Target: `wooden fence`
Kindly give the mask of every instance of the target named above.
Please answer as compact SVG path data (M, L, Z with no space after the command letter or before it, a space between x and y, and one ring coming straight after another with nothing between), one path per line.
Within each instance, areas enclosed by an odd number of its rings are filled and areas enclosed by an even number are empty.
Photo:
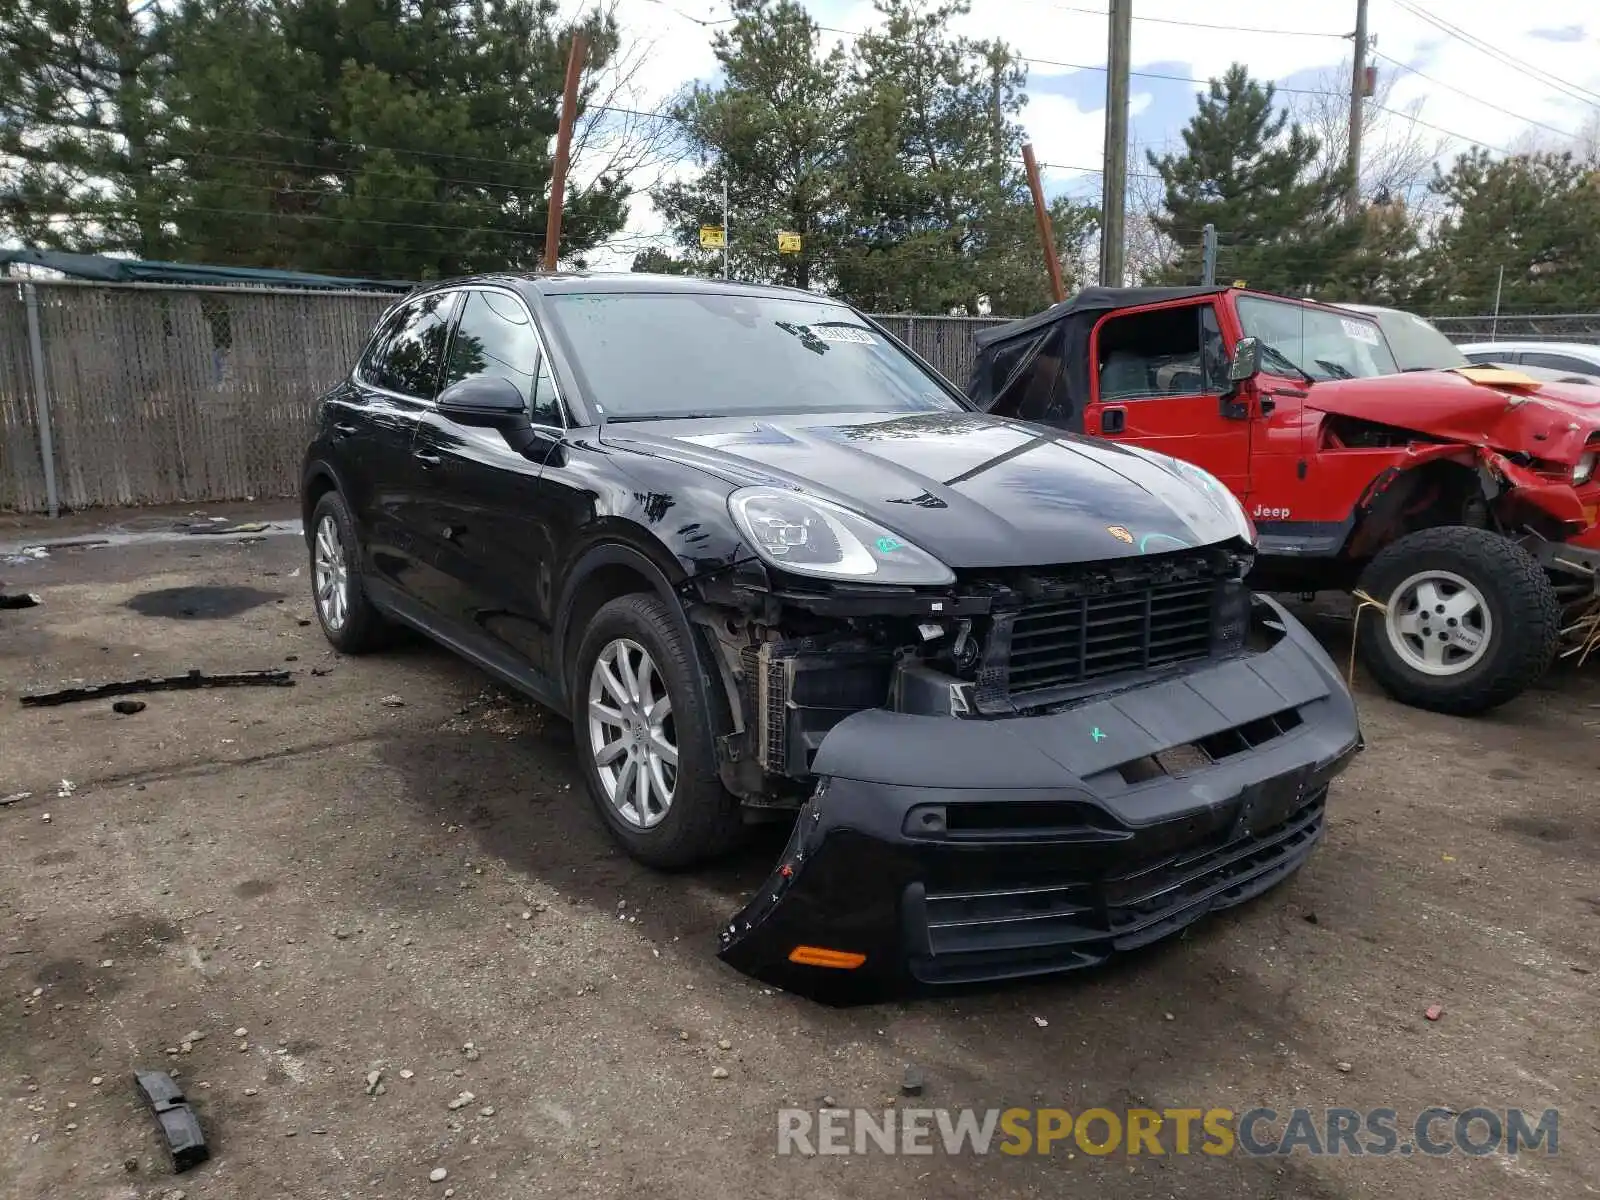
M34 291L47 417L60 509L294 496L315 397L347 372L392 294L315 292L268 289L35 282ZM0 286L0 510L44 512L48 504L25 286L9 280ZM973 334L985 319L896 315L880 318L955 384L965 385L974 354Z

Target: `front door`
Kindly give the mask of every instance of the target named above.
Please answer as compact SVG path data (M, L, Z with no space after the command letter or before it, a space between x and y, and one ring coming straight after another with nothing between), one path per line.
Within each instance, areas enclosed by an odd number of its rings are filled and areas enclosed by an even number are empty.
M431 549L427 578L428 602L458 635L521 674L528 668L548 675L549 628L542 596L548 589L549 561L544 528L547 504L541 480L545 461L562 440L562 422L554 385L529 313L522 299L507 290L476 288L468 290L445 364L444 387L482 373L509 379L523 391L536 436L519 450L497 429L461 426L432 409L421 416L413 451L428 473L422 524Z
M1223 398L1228 391L1228 345L1215 303L1187 301L1118 312L1101 320L1090 337L1091 395L1084 415L1087 434L1130 443L1196 464L1216 476L1243 500L1251 487L1251 422L1226 412Z

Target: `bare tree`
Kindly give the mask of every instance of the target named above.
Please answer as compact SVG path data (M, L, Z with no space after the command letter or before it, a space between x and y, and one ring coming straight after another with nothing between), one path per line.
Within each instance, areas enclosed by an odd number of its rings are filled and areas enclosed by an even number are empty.
M1181 248L1174 237L1158 228L1154 218L1164 211L1165 197L1164 185L1160 177L1152 171L1144 156L1145 148L1151 144L1135 137L1130 139L1130 150L1127 168L1125 228L1125 257L1127 278L1136 285L1161 279L1178 261Z
M682 125L671 117L676 96L649 96L640 80L647 61L657 50L651 39L625 40L604 68L584 78L571 152L574 194L582 197L595 188L613 186L620 180L633 194L646 193L660 184L685 156ZM628 234L610 240L619 249L633 249ZM616 7L614 0L602 12L615 17Z
M1518 155L1571 153L1578 163L1600 168L1600 109L1594 109L1571 136L1562 136L1546 129L1529 126L1510 141L1508 149Z
M1398 69L1380 69L1375 92L1363 103L1361 194L1368 201L1403 201L1412 206L1425 195L1435 162L1447 151L1449 140L1432 134L1417 122L1424 104L1421 97L1398 109L1390 100L1399 76ZM1321 146L1319 168L1342 169L1349 157L1349 85L1352 65L1347 61L1320 73L1305 93L1289 97L1292 118L1317 137Z

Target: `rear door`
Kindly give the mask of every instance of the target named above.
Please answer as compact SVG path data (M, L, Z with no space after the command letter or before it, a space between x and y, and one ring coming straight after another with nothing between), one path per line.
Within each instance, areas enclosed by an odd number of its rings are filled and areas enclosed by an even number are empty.
M341 455L359 481L350 500L355 507L366 554L365 570L377 580L411 592L420 562L415 509L420 487L418 465L411 456L411 444L420 416L437 395L446 342L460 293L442 290L415 297L394 309L353 374L347 411L335 413L333 435L341 440Z
M1193 463L1213 473L1242 499L1250 490L1251 422L1224 415L1223 398L1228 389L1228 349L1235 339L1222 327L1225 316L1213 302L1184 301L1116 312L1100 320L1090 338L1090 400L1085 413L1085 429L1089 434L1131 443Z

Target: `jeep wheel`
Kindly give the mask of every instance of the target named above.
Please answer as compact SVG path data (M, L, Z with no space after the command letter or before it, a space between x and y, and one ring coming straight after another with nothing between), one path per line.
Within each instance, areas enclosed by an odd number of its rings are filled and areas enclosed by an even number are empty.
M1385 609L1361 617L1359 647L1364 665L1392 697L1416 707L1457 715L1479 714L1507 702L1538 680L1554 658L1560 626L1560 605L1546 574L1532 555L1501 534L1471 527L1449 526L1419 531L1399 539L1383 550L1363 572L1360 587Z
M717 772L711 723L698 688L694 647L660 598L636 593L613 600L600 608L583 634L573 678L573 723L579 758L592 800L612 833L633 858L660 869L686 868L726 852L744 829L736 800L723 788Z

